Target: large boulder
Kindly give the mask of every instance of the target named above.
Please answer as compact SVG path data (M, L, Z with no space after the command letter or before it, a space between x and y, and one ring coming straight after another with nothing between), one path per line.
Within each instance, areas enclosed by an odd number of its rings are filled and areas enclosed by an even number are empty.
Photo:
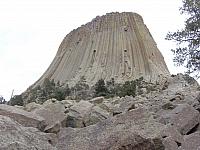
M170 137L167 137L163 139L163 142L162 142L165 148L165 150L177 150L178 148L178 146L176 142Z
M191 106L187 104L183 104L179 105L174 109L168 113L162 116L165 121L165 123L169 123L177 129L178 129L181 134L186 134L199 123L200 116L198 111L196 110Z
M98 123L94 125L83 128L64 128L59 132L58 137L58 142L56 146L59 150L71 149L76 150L88 150L119 149L133 149L140 150L138 149L150 150L154 150L156 146L158 150L164 150L164 147L161 140L162 140L160 133L164 128L162 124L155 122L150 113L143 109L138 108L134 110L126 112L127 113L117 115L117 116L109 118ZM135 143L134 141L135 138Z
M163 145L165 146L165 150L175 150L179 148L177 147L183 143L183 135L181 135L179 131L174 127L170 125L166 125L164 129L161 131L161 135L163 139Z
M87 101L83 101L83 100L73 106L69 109L69 113L67 115L66 125L67 127L80 128L88 126L96 123L102 120L107 119L110 115L110 113L103 109L98 106L96 106L93 104Z
M87 118L89 116L94 105L91 103L90 102L81 100L81 101L74 105L69 109L69 111L66 122L66 126L69 127L73 127L78 128L85 127L86 125L84 121L86 117Z
M15 107L3 104L1 104L0 107L0 115L9 117L14 120L16 121L25 127L33 127L37 128L41 130L45 130L43 129L47 126L46 125L44 118L41 117L32 113L26 111Z
M178 143L182 143L183 141L183 135L181 135L179 131L173 126L169 125L166 125L162 131L161 132L161 136L164 138L169 138L175 142Z
M40 108L41 106L41 105L34 102L30 102L32 103L27 103L29 104L25 105L25 109L24 107L25 110L30 112L35 110L36 109Z
M55 139L55 137L53 138L54 135L46 134L39 131L38 129L30 127L24 127L10 118L5 116L1 116L0 114L0 149L3 150L58 150L52 144Z
M119 114L124 112L129 111L136 108L134 98L130 96L126 96L126 97L121 98L120 102L116 108L115 106L115 109L113 111L113 115Z
M181 150L199 150L200 148L200 131L193 133L189 135L184 136L184 141L180 148L178 149Z
M86 117L85 117L84 121L86 126L91 125L97 123L102 120L106 119L111 116L108 112L97 106L94 106L91 111L90 114Z
M64 105L57 101L58 102L50 102L43 105L39 108L34 110L32 113L43 117L44 118L47 125L47 127L43 130L46 132L51 133L55 133L59 132L60 128L64 126L65 126L65 122L66 118L65 109Z

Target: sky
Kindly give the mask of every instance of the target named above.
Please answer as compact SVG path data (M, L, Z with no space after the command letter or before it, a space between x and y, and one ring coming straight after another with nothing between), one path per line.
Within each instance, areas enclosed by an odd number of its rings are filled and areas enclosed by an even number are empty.
M184 16L180 15L179 9L182 4L182 0L1 0L0 3L0 77L0 94L7 100L9 100L13 89L15 94L20 94L24 91L42 75L50 64L53 59L62 40L69 32L90 21L97 16L100 16L110 12L135 12L141 15L155 40L159 49L163 55L170 72L173 74L183 72L183 68L179 68L175 67L172 60L173 56L170 50L176 46L174 42L165 40L165 37L168 31L175 31L180 28L184 27Z

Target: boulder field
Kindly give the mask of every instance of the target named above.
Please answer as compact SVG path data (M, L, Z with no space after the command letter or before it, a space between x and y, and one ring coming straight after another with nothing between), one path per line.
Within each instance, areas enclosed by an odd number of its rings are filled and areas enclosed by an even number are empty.
M162 82L152 83L147 84L155 84L156 88L148 92L144 92L134 97L130 96L122 97L115 97L108 99L102 97L98 97L88 100L73 100L67 99L60 101L53 99L49 99L42 104L30 103L22 107L16 106L11 106L4 104L0 105L0 150L13 150L17 149L24 150L196 150L200 149L200 92L198 83L192 78L182 74L178 74L168 78L165 82L164 89Z

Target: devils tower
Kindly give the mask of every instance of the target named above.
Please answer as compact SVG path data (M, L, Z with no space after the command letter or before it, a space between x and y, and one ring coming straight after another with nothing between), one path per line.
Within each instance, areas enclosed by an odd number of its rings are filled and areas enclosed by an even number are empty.
M109 13L100 17L98 16L90 22L70 32L64 39L60 45L57 53L50 66L42 76L35 84L35 86L41 84L45 78L53 79L62 83L74 84L79 80L81 76L84 76L89 84L91 85L95 83L100 79L109 80L113 77L117 82L121 82L138 78L142 76L147 80L155 80L160 73L165 76L169 75L169 72L162 55L158 49L156 44L148 29L144 23L142 17L136 13L126 12L121 13Z

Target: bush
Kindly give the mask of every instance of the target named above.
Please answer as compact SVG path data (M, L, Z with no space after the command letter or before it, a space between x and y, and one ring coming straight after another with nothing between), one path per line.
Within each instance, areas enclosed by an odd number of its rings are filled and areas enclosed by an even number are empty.
M21 95L14 95L16 96L12 97L8 103L8 104L13 106L16 105L23 106L23 100Z

